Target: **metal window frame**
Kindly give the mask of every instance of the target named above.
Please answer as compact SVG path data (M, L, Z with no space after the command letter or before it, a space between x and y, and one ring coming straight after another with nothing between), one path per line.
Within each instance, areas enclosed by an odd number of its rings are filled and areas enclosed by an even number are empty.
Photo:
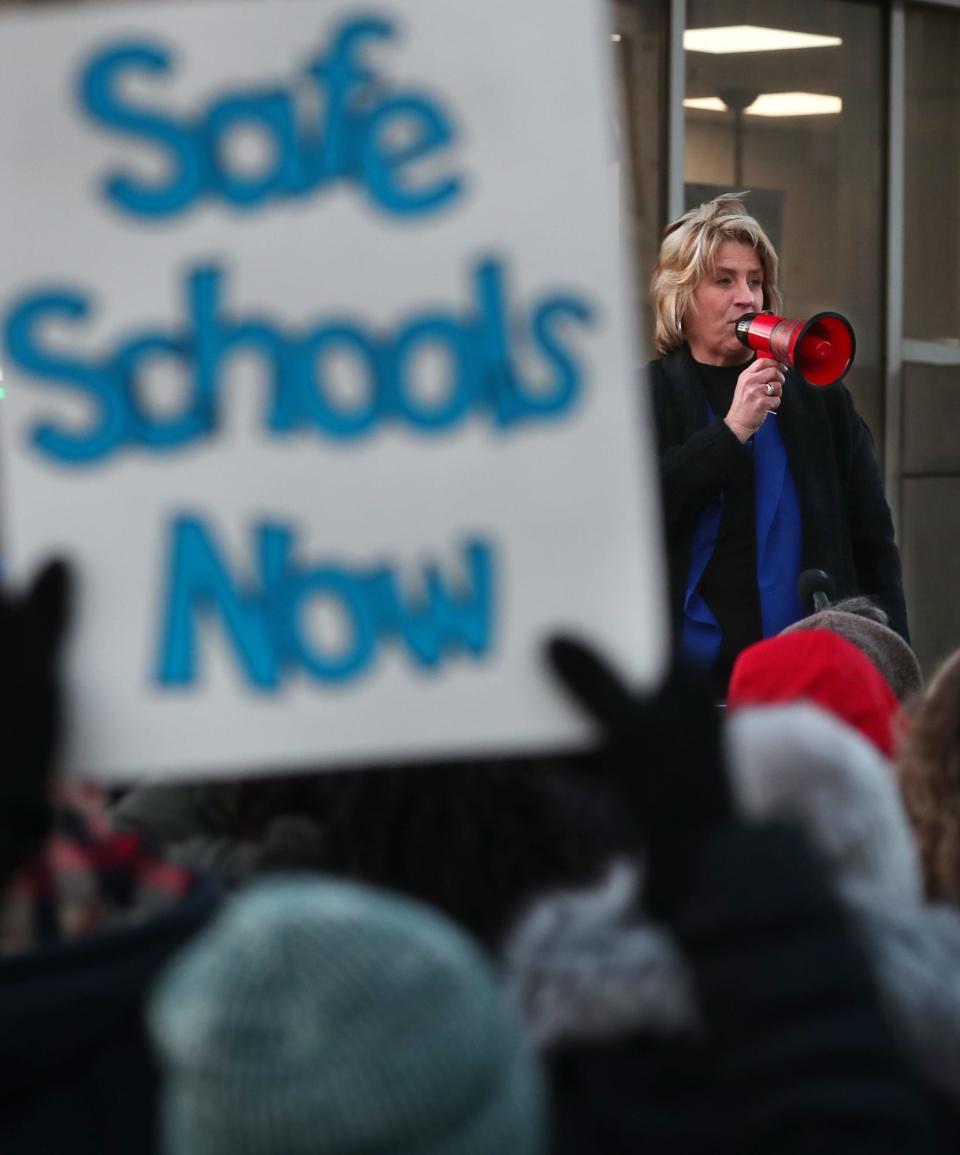
M670 0L668 34L667 89L668 93L667 116L667 194L666 199L667 221L673 221L684 212L685 116L683 102L685 95L685 60L683 40L686 25L687 5L686 0Z
M925 340L904 338L901 344L902 352L902 359L904 363L940 366L960 366L960 346L942 341Z
M885 401L885 485L898 536L901 526L903 479L904 364L960 366L960 346L936 341L912 339L905 336L903 318L905 206L904 183L905 162L906 42L906 15L909 8L932 7L960 11L960 0L924 0L923 4L911 3L907 0L892 0L889 11L888 64L887 244L886 384Z
M903 372L904 346L903 335L905 107L905 0L893 0L888 10L887 51L887 100L886 201L886 278L884 429L884 476L886 496L891 509L896 535L900 539L902 496L901 476L903 435Z

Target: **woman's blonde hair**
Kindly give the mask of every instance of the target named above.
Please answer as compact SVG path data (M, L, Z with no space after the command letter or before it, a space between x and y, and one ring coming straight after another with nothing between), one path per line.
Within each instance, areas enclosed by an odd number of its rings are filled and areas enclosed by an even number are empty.
M687 212L665 229L659 256L651 281L651 295L656 317L655 347L662 356L684 344L683 323L688 311L695 309L694 292L703 279L714 272L720 246L727 242L746 243L755 250L763 272L763 308L778 311L782 308L782 299L777 284L779 260L773 245L756 219L748 214L742 199L745 193L731 193L721 195Z

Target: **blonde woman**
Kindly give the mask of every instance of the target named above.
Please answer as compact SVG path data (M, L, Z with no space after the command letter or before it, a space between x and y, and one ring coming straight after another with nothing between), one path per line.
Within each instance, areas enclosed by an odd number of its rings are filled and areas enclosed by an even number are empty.
M674 626L684 657L710 672L718 696L723 697L734 659L746 645L777 633L805 614L795 588L801 571L816 567L830 574L840 596L869 595L886 611L893 629L908 639L899 556L868 430L843 383L824 389L812 388L775 360L756 357L736 336L736 321L745 314L782 307L777 281L779 259L769 239L737 195L727 194L689 211L666 229L652 283L659 359L649 367L659 444Z

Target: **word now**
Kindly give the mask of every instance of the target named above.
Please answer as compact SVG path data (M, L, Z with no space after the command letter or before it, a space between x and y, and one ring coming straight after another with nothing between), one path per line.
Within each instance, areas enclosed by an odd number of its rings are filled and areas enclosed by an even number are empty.
M171 524L165 599L155 678L164 687L186 687L198 678L198 629L205 616L221 620L241 673L249 684L264 692L278 689L284 677L302 671L318 682L343 683L359 677L371 666L384 644L398 644L416 668L433 671L461 653L480 659L490 651L496 610L494 554L490 545L480 541L467 542L462 551L468 581L455 590L434 563L422 566L420 597L404 599L394 568L384 565L365 570L326 563L308 569L294 557L295 538L291 526L266 522L254 531L257 579L243 582L231 575L206 527L199 519L183 515ZM322 601L347 625L348 641L336 650L323 649L303 625L306 611Z
M123 90L143 75L167 76L174 68L171 53L149 40L124 41L97 53L80 73L78 98L81 106L98 125L161 150L167 174L162 182L150 184L130 174L113 172L104 179L105 199L124 212L137 217L166 218L182 213L201 198L218 199L237 209L255 209L274 199L300 198L340 179L357 183L379 210L396 215L421 215L449 207L463 191L463 176L451 171L416 182L415 164L452 145L457 136L450 117L436 101L417 91L391 91L359 58L365 43L393 39L396 30L388 19L348 19L335 31L328 52L319 54L305 67L305 76L313 91L294 95L303 80L295 77L289 88L256 87L230 92L217 99L195 119L176 118L172 112L140 107L127 100ZM227 144L238 132L254 132L267 143L269 158L256 172L236 171L229 161Z
M14 303L4 325L8 358L40 381L77 391L93 405L92 423L79 429L41 421L30 433L37 450L65 466L95 463L129 445L160 453L214 436L218 430L225 361L236 352L259 352L270 366L271 390L264 425L275 436L306 429L343 442L367 437L387 422L400 423L424 435L449 431L477 410L488 413L495 427L502 430L521 422L559 417L577 402L581 388L582 369L562 330L572 322L582 327L592 324L595 310L578 295L548 293L531 305L528 317L511 307L505 267L498 260L481 259L470 272L473 302L462 315L444 311L418 313L400 321L394 332L379 332L361 321L339 318L322 320L304 332L285 330L263 315L232 316L223 302L225 274L217 265L197 267L185 277L185 323L173 333L149 327L132 335L109 357L92 360L70 355L45 343L44 328L54 323L81 322L92 315L88 295L63 286L31 294ZM163 417L147 412L138 394L138 383L151 362L173 361L188 383L183 410ZM347 405L336 399L327 379L330 360L337 353L359 371L364 399ZM442 353L447 371L441 396L426 400L417 393L417 370L427 349ZM516 367L513 346L536 356L550 372L535 386L525 383Z

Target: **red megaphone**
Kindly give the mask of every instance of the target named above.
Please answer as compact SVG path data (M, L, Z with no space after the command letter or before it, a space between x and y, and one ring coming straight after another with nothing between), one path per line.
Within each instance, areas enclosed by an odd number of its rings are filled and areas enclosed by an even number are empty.
M736 334L741 342L762 356L769 357L794 368L806 383L816 386L829 386L840 380L852 366L855 350L855 335L849 322L841 315L831 312L821 312L806 320L783 318L767 312L745 314L736 323Z

